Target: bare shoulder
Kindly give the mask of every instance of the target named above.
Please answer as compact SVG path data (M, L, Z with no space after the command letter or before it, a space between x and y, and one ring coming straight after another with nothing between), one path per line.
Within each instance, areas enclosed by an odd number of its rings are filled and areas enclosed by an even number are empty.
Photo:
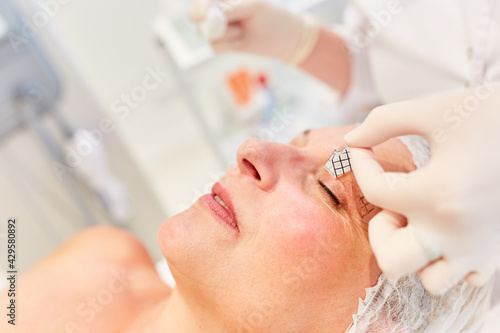
M104 260L110 259L116 261L133 264L141 264L155 266L145 247L138 238L129 231L115 227L109 226L97 226L88 228L78 233L63 244L45 260L47 261L60 260L71 255L72 260L80 260L88 258L96 259L100 258Z
M52 253L20 277L18 287L20 294L18 311L23 320L17 328L21 332L42 332L39 328L44 328L43 332L90 331L95 332L113 332L120 331L119 327L135 316L134 309L170 295L170 289L162 283L157 273L153 262L143 244L132 233L115 227L100 226L86 229L72 237ZM6 297L5 293L0 293L0 299ZM0 322L0 332L4 328ZM76 326L79 330L71 329Z

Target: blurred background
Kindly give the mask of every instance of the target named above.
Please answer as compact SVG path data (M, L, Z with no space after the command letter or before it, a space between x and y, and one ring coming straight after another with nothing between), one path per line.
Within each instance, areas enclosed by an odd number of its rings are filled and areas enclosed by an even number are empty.
M91 225L102 224L115 225L132 231L144 242L154 260L162 258L156 239L157 229L165 219L191 205L201 194L209 192L212 186L234 162L238 146L247 138L254 137L286 142L307 128L339 124L351 121L336 105L337 94L311 77L277 62L255 56L230 53L214 55L208 44L198 37L196 27L187 20L186 9L191 1L127 0L1 0L0 15L0 217L3 226L9 217L18 219L18 260L21 274L74 234ZM326 24L333 25L341 20L345 0L281 0L293 11L309 11ZM0 241L7 239L5 228L0 231Z

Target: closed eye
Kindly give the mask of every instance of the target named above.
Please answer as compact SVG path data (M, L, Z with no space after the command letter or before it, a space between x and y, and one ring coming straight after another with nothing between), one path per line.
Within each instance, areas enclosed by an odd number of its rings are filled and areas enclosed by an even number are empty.
M324 183L318 180L319 185L320 185L326 194L327 194L336 208L340 207L340 202L338 199Z

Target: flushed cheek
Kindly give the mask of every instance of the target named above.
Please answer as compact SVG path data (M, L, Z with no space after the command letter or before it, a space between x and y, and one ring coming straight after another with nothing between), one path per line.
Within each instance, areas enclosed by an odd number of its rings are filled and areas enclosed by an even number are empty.
M277 210L276 214L268 224L269 229L268 236L262 243L267 244L274 244L273 251L269 253L280 262L281 267L289 267L282 278L289 283L296 284L296 281L311 278L316 274L327 271L331 268L337 257L341 257L345 248L346 239L341 222L336 220L333 216L325 213L319 213L317 205L309 205L302 203L302 205L288 205Z
M310 200L298 202L293 201L278 207L275 211L273 221L269 224L272 228L277 230L276 236L281 244L284 246L284 251L294 250L303 253L311 252L315 245L328 243L332 246L336 238L340 242L343 238L343 222L340 218L323 208L317 202Z
M315 292L315 288L318 284L323 285L327 280L332 278L340 268L339 264L345 260L340 259L345 256L343 252L345 248L340 245L344 241L335 238L335 235L328 233L321 233L312 231L310 232L293 235L290 238L294 244L286 254L286 260L282 260L288 263L281 272L281 281L288 290L295 291L306 291Z

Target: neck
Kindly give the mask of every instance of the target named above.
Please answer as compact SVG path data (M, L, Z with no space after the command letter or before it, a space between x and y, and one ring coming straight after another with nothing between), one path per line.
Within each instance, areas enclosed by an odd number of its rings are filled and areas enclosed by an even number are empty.
M267 312L270 316L267 323L263 326L259 325L252 325L252 331L270 332L269 327L274 327L273 331L277 331L286 326L289 332L298 332L311 331L315 332L344 333L352 320L352 314L356 313L359 298L365 298L364 287L375 286L380 270L376 269L359 270L354 276L344 276L347 282L341 284L344 288L337 288L334 295L327 290L319 294L315 293L305 294L303 302L288 304L282 299L275 300L276 306L270 306ZM210 309L190 302L176 286L168 298L163 301L151 312L146 321L151 329L141 329L140 332L155 333L179 333L226 332L231 331L222 323L212 316ZM311 310L311 304L319 305L316 312ZM245 318L244 313L234 314L239 317ZM376 262L371 262L365 266L376 265ZM303 313L311 313L305 319Z
M170 297L161 303L147 316L147 320L142 321L141 330L132 332L165 333L183 333L188 332L192 333L221 332L227 332L214 318L209 317L209 311L200 309L196 310L191 307L182 296L178 289L174 289ZM315 317L309 324L303 323L297 326L290 327L291 331L302 331L299 327L308 327L307 331L324 332L343 333L350 323L352 314L355 313L351 307L346 304L344 295L338 295L336 307L329 304L328 309L335 309L335 311L331 311L327 319L320 315ZM263 327L255 327L257 332ZM146 329L146 324L150 327ZM313 323L315 321L319 322Z
M209 316L209 311L201 309L197 309L189 305L176 287L172 292L171 296L163 304L152 324L152 333L162 333L166 332L171 333L181 333L188 332L192 333L211 332L222 332L224 331L216 321Z

